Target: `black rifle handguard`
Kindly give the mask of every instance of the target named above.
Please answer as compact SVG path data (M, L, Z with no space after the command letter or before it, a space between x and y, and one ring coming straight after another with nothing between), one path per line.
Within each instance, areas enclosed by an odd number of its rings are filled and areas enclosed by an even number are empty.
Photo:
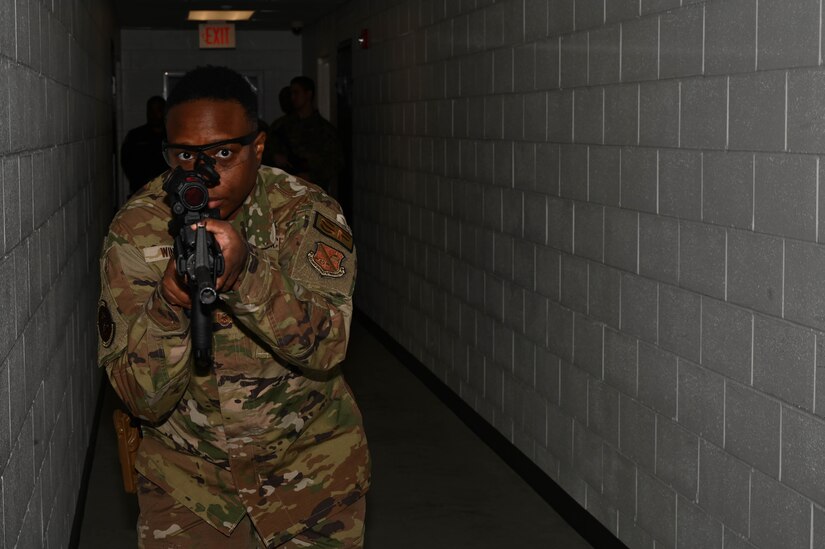
M224 260L217 242L201 223L206 218L219 219L219 211L208 208L209 195L208 188L216 185L220 177L214 169L214 160L205 155L200 155L195 170L186 171L179 167L175 168L165 180L163 188L170 197L173 216L169 223L169 230L174 239L174 250L178 275L186 277L192 304L189 312L192 346L192 353L196 375L207 375L212 367L212 307L217 299L216 280L224 271Z

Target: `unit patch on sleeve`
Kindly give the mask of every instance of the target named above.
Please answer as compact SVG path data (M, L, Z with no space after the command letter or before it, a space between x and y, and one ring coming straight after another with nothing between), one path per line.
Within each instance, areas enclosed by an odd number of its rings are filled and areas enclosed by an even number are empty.
M113 343L115 332L115 325L110 311L106 301L100 299L99 303L97 319L97 325L99 334L103 347L108 347Z
M355 272L355 254L352 234L346 225L335 221L336 212L321 204L315 204L309 218L309 223L303 236L297 253L292 259L291 277L309 289L331 294L351 295Z
M314 250L307 253L310 263L321 276L337 278L344 276L345 270L343 263L345 257L342 252L322 242L316 242Z

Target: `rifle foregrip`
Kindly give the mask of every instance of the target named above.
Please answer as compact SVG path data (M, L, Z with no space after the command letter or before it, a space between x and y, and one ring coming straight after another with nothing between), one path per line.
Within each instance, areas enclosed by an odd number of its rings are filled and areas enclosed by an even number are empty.
M202 303L198 296L199 291L196 287L192 292L192 303L190 323L193 360L194 358L195 373L198 375L206 375L210 370L212 366L212 327L211 312L206 305Z

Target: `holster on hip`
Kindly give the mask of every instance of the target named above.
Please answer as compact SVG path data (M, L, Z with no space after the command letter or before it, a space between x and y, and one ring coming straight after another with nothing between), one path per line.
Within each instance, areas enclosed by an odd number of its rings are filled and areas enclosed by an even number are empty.
M116 409L113 414L113 418L117 440L118 452L124 489L128 493L136 493L137 489L137 472L135 468L135 463L141 436L139 424L135 421L126 413L120 409Z

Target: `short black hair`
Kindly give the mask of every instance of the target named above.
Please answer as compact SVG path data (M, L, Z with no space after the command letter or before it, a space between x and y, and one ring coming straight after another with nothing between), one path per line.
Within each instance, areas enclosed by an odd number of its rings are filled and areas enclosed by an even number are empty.
M310 78L306 76L296 76L291 80L291 84L298 84L306 91L312 92L314 97L315 93L315 85L314 81Z
M166 105L166 101L161 95L152 96L147 100L146 107L149 108L154 104L159 104L162 108Z
M207 65L198 67L186 73L174 87L169 95L166 106L166 114L176 106L189 101L203 99L229 101L237 101L243 108L251 124L257 125L258 116L257 99L257 92L245 77L236 71L227 67Z

